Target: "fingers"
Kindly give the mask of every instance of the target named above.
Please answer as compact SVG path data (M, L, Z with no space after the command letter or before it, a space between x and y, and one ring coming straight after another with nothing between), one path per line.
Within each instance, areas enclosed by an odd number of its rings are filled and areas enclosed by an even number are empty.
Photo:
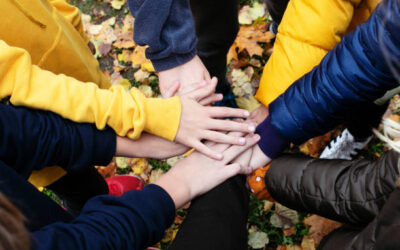
M205 98L199 101L199 105L200 104L204 106L210 105L214 103L222 100L223 99L223 95L221 94L212 94L212 95Z
M166 90L163 96L165 98L169 98L173 96L178 92L180 85L179 81L174 81L170 87Z
M242 118L246 118L251 114L246 110L242 109L238 109L225 107L207 107L208 111L207 109L209 115L214 118L224 118L233 117Z
M216 119L211 122L210 121L210 126L213 130L228 131L237 131L247 133L251 133L255 131L255 124L251 123L244 123L240 121L226 120L216 120Z
M217 151L211 149L199 141L195 141L191 146L197 150L199 152L205 155L210 158L214 159L215 160L222 160L223 158L223 156L221 152L217 152Z
M198 82L191 84L187 86L186 86L179 91L179 94L180 96L185 95L201 88L202 88L207 85L207 82L203 80L203 81Z
M204 139L209 140L211 140L218 143L227 144L228 144L229 147L229 144L238 145L245 145L246 141L247 140L243 137L232 135L227 134L219 132L209 130L204 132ZM216 150L214 147L213 150Z
M234 164L227 165L222 168L221 167L222 177L223 178L225 182L225 180L230 178L234 176L239 174L243 174L247 175L251 173L252 171L252 169L250 167L241 165L242 164L236 163L232 163Z
M227 163L230 162L242 153L258 142L260 138L260 136L256 134L249 136L246 139L246 144L243 146L232 146L223 152L223 162Z
M213 77L210 82L203 87L195 90L187 94L188 97L197 101L201 100L213 94L215 91L216 86L218 81L216 77Z

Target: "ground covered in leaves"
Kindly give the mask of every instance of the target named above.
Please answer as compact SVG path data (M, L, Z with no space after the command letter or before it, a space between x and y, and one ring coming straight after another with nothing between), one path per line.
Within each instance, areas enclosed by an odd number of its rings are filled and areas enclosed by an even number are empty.
M145 58L145 48L136 45L132 39L134 18L130 14L125 0L72 0L71 3L81 9L84 14L83 18L87 34L96 48L96 56L104 73L111 79L112 84L120 84L127 88L137 87L148 97L159 97L158 80L150 61ZM242 0L239 16L239 21L241 25L237 38L228 54L228 78L231 83L238 105L251 111L260 104L253 97L258 85L262 70L273 48L272 41L275 36L267 30L270 20L263 4L255 0ZM249 249L315 249L322 237L341 224L317 216L296 212L276 203L260 200L251 195L250 204L250 212L248 217ZM104 177L108 177L118 174L131 174L139 176L147 183L152 183L175 163L180 157L176 157L163 161L148 159L116 158L109 166L97 168ZM293 147L291 151L300 152L317 157L332 136L338 135L338 129L323 136L313 139L299 147ZM175 236L190 204L179 210L173 225L167 230L164 239L156 246L166 249ZM362 152L361 157L376 158L385 150L382 144L377 140L373 140L366 150Z

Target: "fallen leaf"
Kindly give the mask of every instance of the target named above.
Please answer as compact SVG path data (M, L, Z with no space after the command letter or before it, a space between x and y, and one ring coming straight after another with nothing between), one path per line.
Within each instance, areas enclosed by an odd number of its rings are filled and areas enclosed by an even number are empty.
M147 159L143 158L133 158L129 161L129 165L133 173L134 174L139 176L145 172L148 168L149 167L149 163L148 163Z
M154 93L152 89L149 85L141 85L137 88L148 98L150 98L154 96Z
M315 246L314 240L307 236L303 236L303 241L302 239L301 246L302 250L314 250L316 249Z
M323 149L327 146L331 139L331 132L329 132L324 135L310 139L299 147L300 151L307 155L312 156L310 157L318 158Z
M126 0L112 0L111 3L112 8L119 10L123 7L122 6L126 3Z
M310 216L304 220L304 224L310 226L309 230L309 234L308 237L314 241L316 245L317 246L318 246L323 237L327 235L335 229L340 227L343 224L317 215L312 215Z
M157 169L152 171L150 176L149 181L150 184L153 183L163 175L164 173L162 169Z
M110 164L104 167L105 166L96 166L96 168L100 174L103 178L108 178L114 176L115 176L117 167L115 162L111 162Z
M264 211L269 212L272 208L274 204L275 203L267 200L264 201L263 209Z
M270 223L275 227L286 229L289 228L299 222L298 217L298 213L294 210L288 208L278 203L275 203L275 210L270 219Z
M264 248L266 244L270 243L269 242L269 239L267 234L265 232L261 232L260 231L256 232L251 232L249 235L248 241L248 245L255 249Z
M289 227L291 228L284 229L282 230L284 235L288 237L289 236L290 236L294 234L296 230L294 226Z
M238 20L239 20L239 24L244 25L248 25L252 24L253 20L249 13L250 6L246 5L239 11Z
M116 166L119 168L122 168L123 169L128 167L129 166L128 161L129 159L125 157L115 157Z
M134 79L137 81L141 82L148 78L149 78L150 74L150 73L141 69L140 69L134 73Z
M240 108L248 110L250 112L251 112L256 109L261 105L258 101L258 100L255 99L253 95L249 95L246 99L246 97L241 97L235 98L236 103Z

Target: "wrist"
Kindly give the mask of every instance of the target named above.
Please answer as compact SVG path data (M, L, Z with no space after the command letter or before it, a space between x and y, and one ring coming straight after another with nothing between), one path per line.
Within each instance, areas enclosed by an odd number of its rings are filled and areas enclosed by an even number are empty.
M262 123L257 126L256 132L261 136L261 140L257 143L259 147L266 157L273 159L279 156L284 149L289 145L289 141L283 137L279 131L271 124L271 116L268 116Z
M159 186L165 190L170 196L174 203L176 209L180 208L192 199L192 193L188 184L183 181L179 178L173 176L173 169L171 169L171 170L159 178L154 184Z

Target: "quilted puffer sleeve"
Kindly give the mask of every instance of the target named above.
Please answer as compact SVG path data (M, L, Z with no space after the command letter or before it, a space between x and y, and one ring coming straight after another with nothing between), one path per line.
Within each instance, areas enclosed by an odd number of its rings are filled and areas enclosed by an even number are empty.
M375 218L386 201L395 188L396 179L399 174L398 164L400 154L394 151L387 152L378 160L374 162L366 160L336 160L316 159L304 156L285 155L274 160L265 177L266 186L272 197L280 203L293 209L315 213L325 217L347 223L362 225L367 224Z

